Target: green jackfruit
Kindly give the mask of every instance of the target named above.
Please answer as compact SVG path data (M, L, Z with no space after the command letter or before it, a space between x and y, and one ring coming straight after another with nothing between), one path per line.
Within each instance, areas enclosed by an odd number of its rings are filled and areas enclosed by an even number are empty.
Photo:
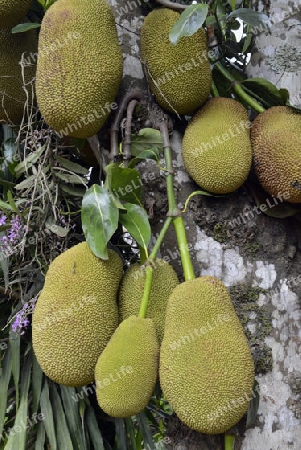
M0 0L0 28L11 28L18 24L22 20L29 10L32 2L32 0Z
M58 383L70 386L79 386L92 382L94 378L94 369L98 358L108 342L118 325L117 292L123 270L122 260L116 252L109 250L109 260L101 260L94 255L85 241L69 249L57 257L50 265L46 277L44 287L36 305L33 316L32 336L33 348L40 366L49 378Z
M172 27L179 18L180 14L167 8L158 8L150 12L145 19L141 31L141 52L142 62L146 64L146 70L150 87L158 103L167 110L173 113L184 114L192 112L201 106L209 96L212 78L208 57L206 33L201 27L193 36L181 38L175 46L169 41L169 34Z
M53 129L61 135L67 135L79 138L85 138L93 135L98 132L105 122L112 108L116 109L117 105L113 103L118 91L122 76L123 64L122 54L118 40L114 17L110 8L105 0L57 0L47 11L42 22L39 40L39 55L37 67L36 88L38 105L45 120Z
M100 406L107 414L113 417L129 417L142 411L147 405L154 390L158 371L159 345L157 340L155 327L151 319L145 319L134 316L131 316L120 324L103 352L100 356L96 365L95 372L96 389L97 399Z
M186 129L182 144L182 154L186 170L196 183L204 189L216 194L226 194L238 189L246 180L251 167L252 157L250 134L250 124L246 110L239 102L228 98L211 98L196 114Z
M247 410L252 391L254 380L254 365L247 341L242 327L236 314L227 290L221 281L211 276L205 276L182 283L175 288L168 302L164 336L160 353L160 381L164 394L178 416L187 426L202 433L211 434L223 433L239 421Z
M268 193L276 197L284 198L290 202L295 203L301 202L301 115L291 108L284 106L276 106L269 109L257 116L253 123L251 133L252 149L254 157L254 162L255 170L261 185Z
M1 97L0 108L0 123L8 123L19 124L22 120L24 113L24 106L27 100L26 94L23 88L24 84L28 94L28 102L30 107L32 100L32 87L31 83L35 79L36 67L35 59L30 56L37 54L38 38L35 30L31 30L25 33L12 34L10 29L0 29L0 93ZM22 74L24 68L24 81ZM22 60L23 67L19 64Z
M153 268L153 274L152 283L147 312L147 317L153 319L156 329L159 342L163 340L165 318L167 302L170 295L173 290L179 283L176 273L170 264L159 258L154 261ZM119 313L121 321L132 315L139 315L141 300L143 295L145 278L145 269L137 263L130 267L125 273L121 282L119 294Z

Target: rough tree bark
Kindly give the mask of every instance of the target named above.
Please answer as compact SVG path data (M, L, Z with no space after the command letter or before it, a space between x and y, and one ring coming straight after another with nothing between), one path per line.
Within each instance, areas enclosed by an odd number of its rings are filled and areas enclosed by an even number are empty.
M210 274L219 277L230 290L235 307L244 324L256 363L258 381L260 386L260 405L255 425L245 432L244 421L237 427L236 450L299 450L301 445L301 369L300 346L301 336L300 325L301 311L300 307L301 285L300 267L301 259L301 238L300 223L297 218L277 219L255 212L253 196L247 187L243 187L231 197L223 198L193 197L184 217L192 254L196 276ZM301 104L299 89L301 78L300 64L301 56L299 49L301 26L301 12L291 1L282 1L255 3L254 7L265 11L274 23L271 34L263 32L256 37L256 45L248 70L250 76L262 76L282 87L289 89L294 105ZM146 87L139 58L139 32L143 19L140 6L145 6L146 2L139 0L128 2L121 0L110 0L115 14L125 59L125 76L123 84L124 90L131 86ZM170 444L166 448L178 450L223 450L222 436L207 436L191 431L173 417L166 424ZM158 232L167 211L167 200L164 188L164 177L153 162L142 164L142 171L155 173L157 177L145 186L145 204L153 215L152 223L154 236ZM180 152L182 132L175 130L172 139L178 201L181 207L190 193L197 189L184 170ZM170 257L171 263L182 278L174 234L171 229L160 254Z

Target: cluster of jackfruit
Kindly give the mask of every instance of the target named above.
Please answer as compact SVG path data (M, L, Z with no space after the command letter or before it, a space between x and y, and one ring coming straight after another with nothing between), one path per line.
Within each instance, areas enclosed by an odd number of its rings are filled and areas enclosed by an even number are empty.
M33 96L33 83L36 71L36 62L32 55L37 55L38 39L36 31L32 30L24 34L12 34L11 28L20 22L24 17L28 11L31 4L31 0L5 0L0 2L0 106L0 122L5 123L16 124L20 123L25 112L25 105L27 100L30 109Z

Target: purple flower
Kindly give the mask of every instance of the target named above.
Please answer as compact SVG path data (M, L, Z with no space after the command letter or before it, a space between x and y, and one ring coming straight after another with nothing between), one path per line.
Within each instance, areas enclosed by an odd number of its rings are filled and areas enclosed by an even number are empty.
M0 226L4 225L6 221L7 217L2 213L1 212L0 221Z
M18 332L22 335L24 334L30 323L30 321L28 317L33 311L35 307L37 300L37 298L33 298L28 302L24 303L23 308L16 314L15 319L12 325L12 331L16 333Z

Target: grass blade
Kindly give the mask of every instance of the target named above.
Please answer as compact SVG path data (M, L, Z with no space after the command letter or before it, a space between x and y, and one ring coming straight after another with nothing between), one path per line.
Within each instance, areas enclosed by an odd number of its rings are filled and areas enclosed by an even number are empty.
M11 431L9 435L8 441L5 447L5 450L25 450L26 442L27 429L30 424L28 421L28 392L31 378L32 360L31 356L29 355L25 357L25 361L22 369L21 386L20 404L17 412L14 426Z
M45 438L46 438L44 422L42 421L40 421L38 425L38 427L35 445L35 450L44 450L45 446Z
M145 449L146 448L150 450L156 450L156 445L153 439L152 435L147 418L143 410L142 412L137 415L136 416L141 432L143 439Z
M101 433L98 426L95 415L94 410L91 406L88 406L87 408L85 420L86 425L89 432L90 439L92 443L94 448L98 450L105 450Z
M56 385L53 383L51 383L50 388L50 393L51 403L53 407L55 427L56 431L57 439L57 444L59 449L69 450L73 450L73 447L69 431L66 420L66 417L62 406L61 399L58 393Z
M2 435L4 424L6 412L8 395L8 387L11 376L12 369L11 362L11 356L10 349L8 348L2 361L0 372L0 436Z
M52 406L49 397L49 387L48 380L49 379L45 378L43 387L40 398L41 411L44 416L44 423L47 436L50 444L51 450L57 450L57 444L54 423Z
M19 403L19 389L20 367L20 334L11 332L10 334L9 341L9 345L11 350L12 366L12 371L16 392L16 409L18 409Z
M119 450L127 450L127 439L125 423L123 419L117 418L115 420L115 425L116 435L117 447L115 447Z
M43 373L38 363L35 355L33 351L32 353L33 363L32 384L32 410L33 414L37 413L39 406L42 387Z
M86 446L85 437L82 432L82 425L79 410L78 404L72 397L76 398L76 392L74 388L64 386L60 386L62 401L66 416L71 438L73 443L74 449L85 450Z

